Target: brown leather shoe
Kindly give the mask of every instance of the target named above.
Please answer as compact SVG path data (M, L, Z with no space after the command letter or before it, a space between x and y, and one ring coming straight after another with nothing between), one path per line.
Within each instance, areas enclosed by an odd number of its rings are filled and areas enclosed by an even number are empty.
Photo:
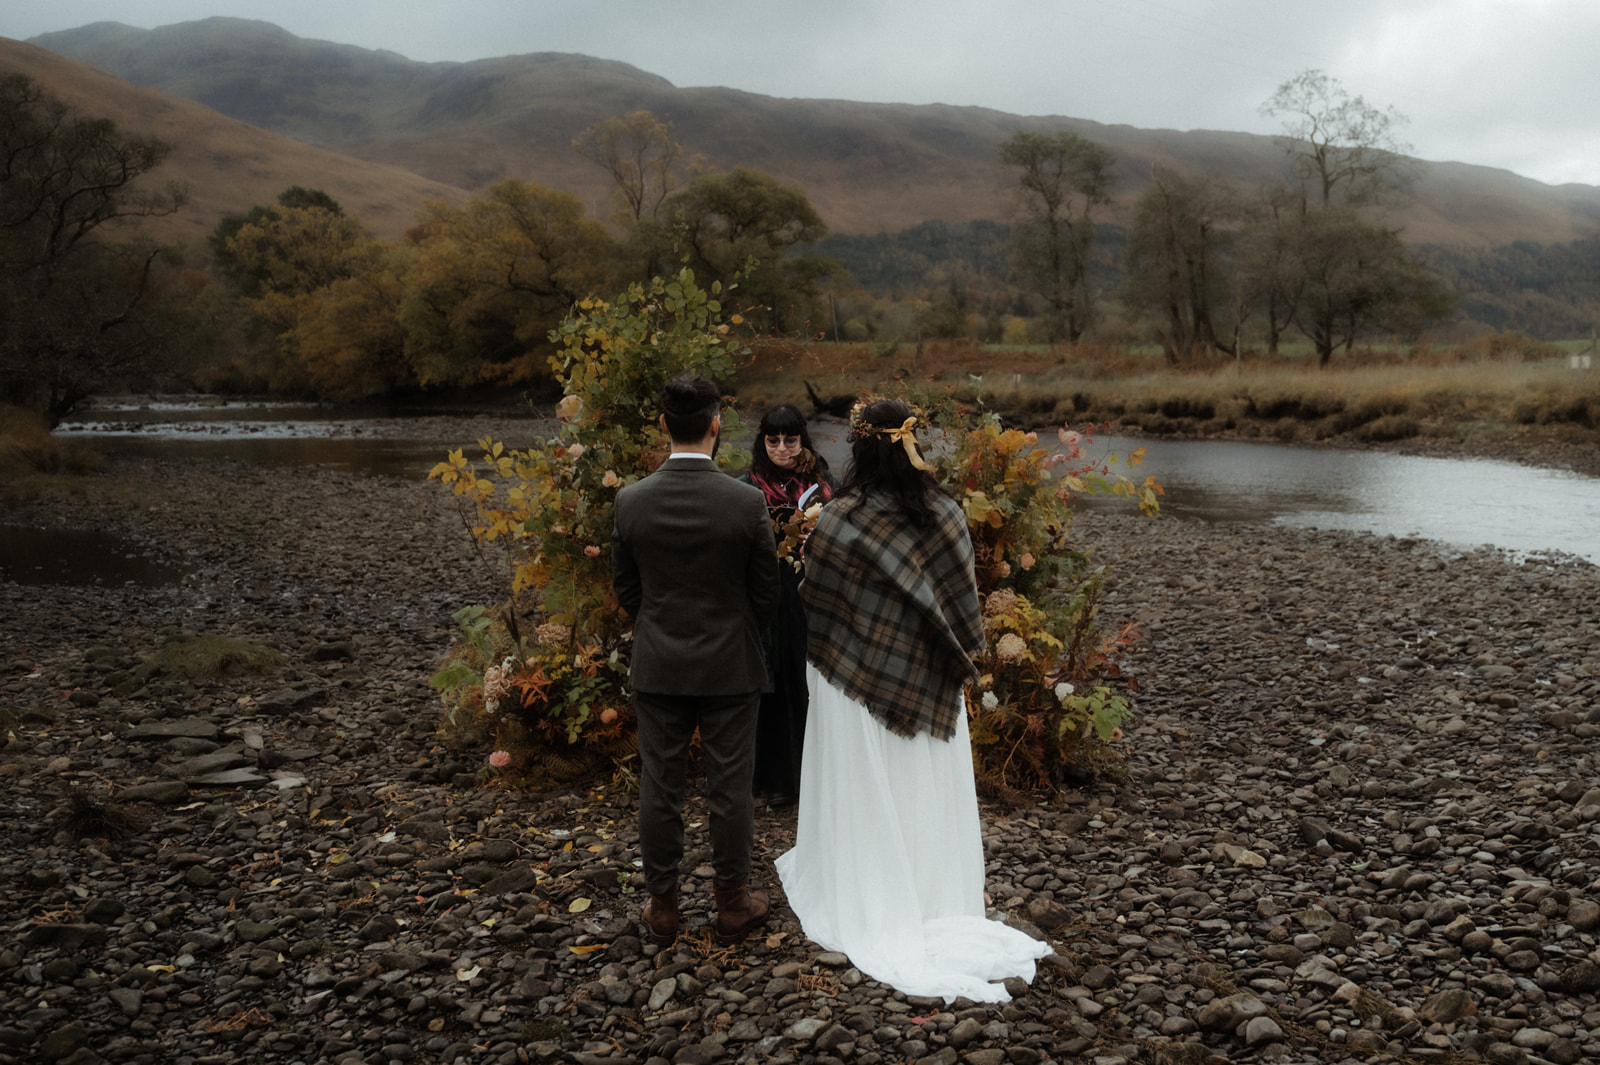
M677 937L679 929L678 894L677 888L673 887L669 893L660 895L651 894L641 911L641 918L646 930L646 938L660 947L670 946Z
M712 888L717 912L714 929L716 942L724 946L738 943L744 940L749 933L765 921L770 911L770 901L766 892L741 886L735 888Z

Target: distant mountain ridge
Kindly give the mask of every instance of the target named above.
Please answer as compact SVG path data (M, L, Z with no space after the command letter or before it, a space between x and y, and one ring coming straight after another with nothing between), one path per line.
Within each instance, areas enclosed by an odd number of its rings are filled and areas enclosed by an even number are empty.
M894 232L933 218L951 222L1002 218L1009 175L998 159L998 145L1017 130L1069 130L1101 144L1115 155L1119 212L1146 183L1153 163L1199 172L1210 170L1248 185L1283 179L1286 164L1275 138L1233 132L1145 130L1061 117L1024 117L981 108L779 99L722 88L683 88L627 64L571 54L541 53L460 63L420 63L389 52L299 38L266 22L213 18L147 30L104 22L34 38L33 43L162 94L186 98L238 120L327 151L407 171L439 188L472 191L510 175L576 193L596 216L605 218L611 190L608 176L570 150L572 138L596 121L643 108L672 123L686 153L716 169L745 164L801 186L834 232ZM1393 213L1409 241L1475 247L1517 242L1561 243L1600 232L1600 188L1581 185L1551 186L1501 170L1457 163L1421 163L1419 177Z
M372 163L311 146L225 116L192 101L133 86L112 75L31 44L0 38L0 73L20 73L32 79L82 114L111 120L127 133L160 138L172 147L169 156L143 183L181 182L189 189L189 203L175 215L144 220L145 231L155 239L199 245L225 214L247 212L253 205L273 203L279 192L294 184L322 187L382 238L396 239L413 225L424 202L434 199L460 202L467 193L397 167Z

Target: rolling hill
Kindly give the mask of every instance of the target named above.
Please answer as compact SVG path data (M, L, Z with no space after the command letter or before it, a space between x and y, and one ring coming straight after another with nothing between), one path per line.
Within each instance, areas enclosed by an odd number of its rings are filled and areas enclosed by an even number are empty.
M273 194L289 183L315 184L346 203L381 233L403 228L405 212L424 197L474 190L509 175L577 193L597 217L604 217L611 189L606 175L570 150L572 138L595 121L641 108L671 122L685 151L715 169L745 164L801 186L835 233L894 232L933 218L955 223L1003 217L1008 173L998 161L997 146L1017 130L1071 130L1104 146L1116 156L1119 210L1146 184L1152 163L1218 174L1251 185L1281 179L1285 163L1275 138L1219 131L1146 130L1063 117L1024 117L976 107L921 106L772 98L723 88L681 88L633 66L578 55L542 53L459 63L419 63L392 53L299 38L265 22L215 18L146 30L103 22L35 38L33 44L122 78L136 89L78 65L50 65L32 48L0 40L0 67L28 59L55 92L86 109L110 114L129 128L153 131L192 153L169 163L199 190L218 182L246 183ZM1600 232L1600 188L1581 185L1551 186L1501 170L1464 164L1425 162L1393 215L1411 242L1467 247L1564 242ZM209 204L267 202L271 195L210 192Z
M377 237L395 239L413 224L424 202L431 199L458 201L467 197L465 191L397 167L368 161L311 146L221 114L193 101L133 86L115 76L31 44L0 38L0 72L24 73L83 114L112 119L122 131L159 137L173 147L167 159L144 182L179 181L190 188L189 204L177 214L143 222L154 239L192 244L203 242L222 216L273 202L279 191L296 184L322 188L364 221Z

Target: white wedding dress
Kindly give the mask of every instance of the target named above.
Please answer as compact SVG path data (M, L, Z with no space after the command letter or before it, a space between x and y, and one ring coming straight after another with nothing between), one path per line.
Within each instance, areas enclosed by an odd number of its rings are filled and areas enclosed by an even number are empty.
M787 899L808 938L826 949L845 953L861 972L908 995L1002 1003L1011 997L997 980L1015 976L1032 981L1036 960L1050 953L1050 946L985 915L983 853L968 731L964 712L950 741L940 741L924 733L909 739L890 733L860 704L830 684L808 663L807 678L811 696L804 741L796 845L775 862Z

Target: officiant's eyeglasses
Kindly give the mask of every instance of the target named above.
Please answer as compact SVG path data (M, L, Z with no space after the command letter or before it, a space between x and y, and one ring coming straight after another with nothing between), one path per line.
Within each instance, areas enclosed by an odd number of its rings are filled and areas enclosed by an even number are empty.
M797 436L769 435L765 438L768 446L790 449L799 449L802 445L802 438Z

